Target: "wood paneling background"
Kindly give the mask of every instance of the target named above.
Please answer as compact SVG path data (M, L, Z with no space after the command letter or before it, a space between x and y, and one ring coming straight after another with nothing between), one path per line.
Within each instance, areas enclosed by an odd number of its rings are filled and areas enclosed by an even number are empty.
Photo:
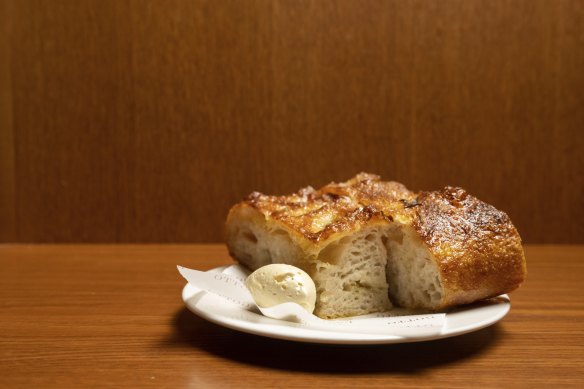
M384 178L402 181L411 189L436 189L447 184L458 185L509 213L526 242L584 242L584 1L470 1L190 1L77 0L59 1L0 0L0 242L220 242L222 224L229 206L253 190L282 194L309 184L317 186L332 180L343 180L360 171L379 172Z

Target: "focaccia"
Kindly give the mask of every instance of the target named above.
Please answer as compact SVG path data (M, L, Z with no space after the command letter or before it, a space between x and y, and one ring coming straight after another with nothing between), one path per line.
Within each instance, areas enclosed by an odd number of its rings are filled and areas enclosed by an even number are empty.
M376 175L362 173L344 183L331 183L317 190L308 187L288 196L269 196L255 192L229 210L226 225L226 240L231 256L251 270L272 263L287 263L301 268L312 277L317 288L316 315L323 318L347 317L389 310L394 304L402 307L438 310L495 296L515 290L525 280L526 264L520 236L506 214L470 195L461 188L447 187L439 191L414 193L400 183L380 180Z

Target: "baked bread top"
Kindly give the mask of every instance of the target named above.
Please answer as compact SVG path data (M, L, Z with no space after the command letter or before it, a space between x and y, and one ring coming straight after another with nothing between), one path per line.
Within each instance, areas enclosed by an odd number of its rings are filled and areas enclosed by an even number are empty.
M366 173L362 173L343 183L331 183L317 190L310 187L304 188L293 194L284 196L274 196L253 192L243 201L233 207L230 213L241 207L251 207L263 214L269 223L280 225L295 237L302 246L322 246L344 234L360 229L364 224L390 222L397 218L410 221L412 215L404 205L415 199L415 194L398 182L388 181L381 181L379 176Z

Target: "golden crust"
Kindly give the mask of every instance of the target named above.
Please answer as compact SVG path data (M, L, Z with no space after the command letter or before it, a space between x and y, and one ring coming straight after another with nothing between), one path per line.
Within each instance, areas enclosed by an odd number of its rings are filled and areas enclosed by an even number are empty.
M413 198L413 193L406 189L402 184L395 182L381 182L379 176L362 173L344 183L331 183L316 191L310 187L304 188L294 194L286 196L270 196L255 192L248 196L240 206L251 206L263 214L268 222L283 224L300 239L304 239L319 245L325 243L341 234L360 229L363 225L378 222L388 222L393 221L393 217L404 210L403 204L400 200L406 201Z
M523 282L526 272L525 260L519 234L506 214L468 194L463 188L447 187L440 191L432 192L422 192L417 199L416 213L412 225L421 239L433 254L440 270L442 285L446 289L444 305L457 305L474 301L478 298L488 298L512 291Z

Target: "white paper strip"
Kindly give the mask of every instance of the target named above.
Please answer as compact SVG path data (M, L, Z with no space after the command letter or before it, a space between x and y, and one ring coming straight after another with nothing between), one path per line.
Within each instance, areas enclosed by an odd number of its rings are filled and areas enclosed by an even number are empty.
M225 272L219 273L210 273L186 268L181 266L177 266L179 273L192 285L197 288L216 295L236 304L248 309L257 307L250 293L244 284L245 278L241 278L233 274L229 274Z

